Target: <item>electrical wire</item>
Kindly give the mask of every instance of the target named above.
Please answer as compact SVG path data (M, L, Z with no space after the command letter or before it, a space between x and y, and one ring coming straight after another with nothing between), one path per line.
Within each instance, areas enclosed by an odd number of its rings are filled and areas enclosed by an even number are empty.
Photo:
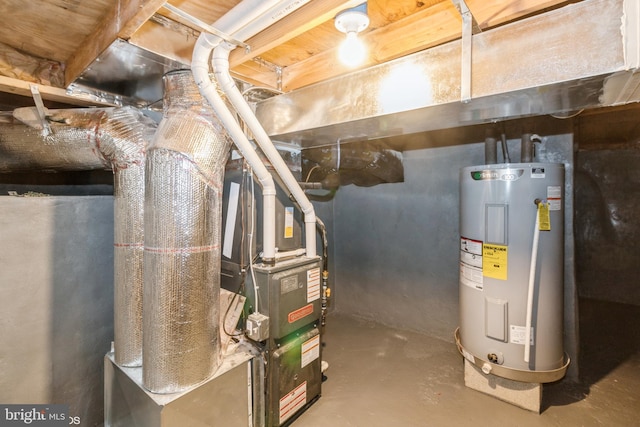
M240 211L241 219L240 224L241 230L240 253L240 260L241 280L240 284L224 314L223 319L223 332L228 336L233 337L244 336L244 327L241 327L240 333L229 333L226 328L226 321L231 308L234 304L238 296L243 295L245 290L246 268L244 257L245 257L245 217L246 213L245 202L246 181L247 177L246 160L243 160L243 165L240 183ZM245 318L244 306L241 315L241 319Z
M254 300L254 312L259 312L258 289L257 283L255 278L255 274L253 266L253 243L255 228L255 181L253 176L253 172L250 168L251 190L252 211L251 214L251 225L249 237L249 264L251 277L253 282Z
M506 136L503 132L501 135L501 143L503 155L503 160L507 163L511 163L511 161L506 140Z
M584 110L585 109L580 109L580 110L572 114L566 116L562 116L558 115L550 114L550 116L557 119L561 119L561 120L573 118L577 116L583 112Z
M313 171L321 166L317 165L315 165L310 169L304 182L308 182Z

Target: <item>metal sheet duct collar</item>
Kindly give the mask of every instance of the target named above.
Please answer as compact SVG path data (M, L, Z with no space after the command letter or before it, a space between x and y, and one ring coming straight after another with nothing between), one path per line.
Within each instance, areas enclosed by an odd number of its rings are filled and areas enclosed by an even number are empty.
M229 152L231 141L214 115L213 111L202 99L189 71L179 71L165 75L165 107L164 116L147 154L146 166L144 255L145 259L143 309L143 384L148 390L158 393L169 393L181 391L204 381L217 370L221 359L221 350L219 328L220 254L222 187L224 168Z

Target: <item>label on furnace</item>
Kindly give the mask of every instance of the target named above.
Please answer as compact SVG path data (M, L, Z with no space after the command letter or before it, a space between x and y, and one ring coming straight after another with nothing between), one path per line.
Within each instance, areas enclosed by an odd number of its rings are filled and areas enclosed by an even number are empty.
M307 386L307 382L305 381L279 400L279 422L281 424L293 415L306 404Z
M307 271L307 302L309 303L319 299L321 295L321 287L320 268L314 268Z
M301 344L301 368L303 368L315 360L319 358L320 354L320 335L317 335Z

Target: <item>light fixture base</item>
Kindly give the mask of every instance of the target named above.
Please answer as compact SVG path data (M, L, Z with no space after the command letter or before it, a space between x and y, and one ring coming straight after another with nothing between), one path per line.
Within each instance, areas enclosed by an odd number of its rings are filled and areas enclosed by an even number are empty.
M350 9L340 12L335 18L335 28L344 33L354 32L358 33L364 30L368 27L370 21L367 13L353 8L355 9Z

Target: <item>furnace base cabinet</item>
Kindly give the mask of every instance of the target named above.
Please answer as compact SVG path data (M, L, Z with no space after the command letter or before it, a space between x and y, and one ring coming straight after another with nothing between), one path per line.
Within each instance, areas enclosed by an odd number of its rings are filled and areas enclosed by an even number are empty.
M107 354L104 359L105 379L105 427L222 427L249 426L260 427L264 426L264 412L263 359L252 352L242 350L226 356L221 366L212 378L184 392L167 394L150 393L142 385L142 367L130 368L117 366L113 359L113 353Z
M266 404L267 408L267 426L279 426L292 421L309 405L313 403L320 396L322 379L320 355L320 331L314 327L303 333L294 333L291 337L287 337L276 350L270 353L268 367Z

